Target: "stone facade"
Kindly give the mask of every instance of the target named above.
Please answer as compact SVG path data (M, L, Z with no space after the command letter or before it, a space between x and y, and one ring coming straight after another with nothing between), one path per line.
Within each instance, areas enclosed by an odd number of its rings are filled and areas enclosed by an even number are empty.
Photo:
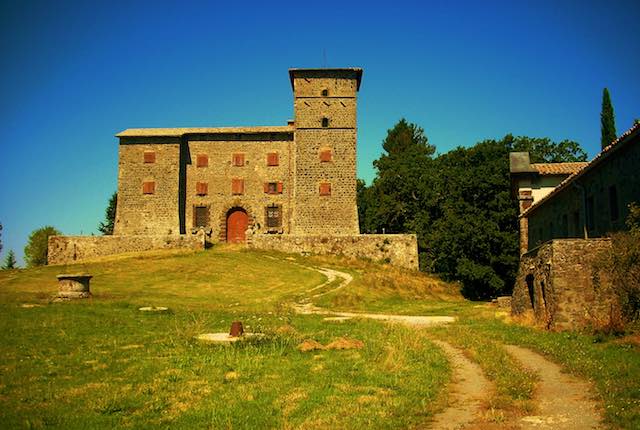
M532 312L537 323L546 328L559 330L574 329L598 325L609 320L612 303L614 299L611 288L603 274L595 270L593 263L601 253L610 249L611 243L609 239L555 239L522 255L517 278L512 297L512 313L516 315Z
M114 235L165 234L189 234L196 226L211 229L213 240L226 241L227 218L231 209L240 209L248 214L250 230L261 233L306 235L311 234L353 235L359 233L356 202L356 104L362 69L290 69L290 77L293 90L295 119L286 126L273 127L163 129L130 129L118 134L120 145L118 204ZM266 218L276 209L279 216L277 222Z
M50 236L48 243L48 264L69 264L99 257L124 253L145 251L159 249L205 249L204 235L165 235L161 236L139 235L85 236Z
M378 235L374 234L370 235L332 236L331 235L317 236L273 235L258 235L252 237L251 246L258 249L267 250L273 250L288 253L304 253L326 255L341 255L349 257L364 258L387 263L412 270L418 270L418 254L415 235Z

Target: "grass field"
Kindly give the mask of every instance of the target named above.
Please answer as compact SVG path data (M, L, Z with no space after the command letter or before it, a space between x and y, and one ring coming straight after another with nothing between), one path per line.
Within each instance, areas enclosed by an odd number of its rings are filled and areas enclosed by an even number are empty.
M594 381L608 422L612 427L639 428L640 361L637 344L579 334L545 333L503 322L490 307L462 300L455 286L427 276L360 261L347 261L324 257L297 257L220 247L203 252L159 252L105 259L86 264L0 272L0 422L3 428L327 428L408 428L425 426L432 415L446 406L451 371L444 355L429 339L438 337L462 348L479 364L498 389L487 406L487 420L497 424L530 410L536 378L521 368L500 346L505 343L521 344L546 354L571 372ZM334 267L355 276L349 287L318 298L316 305L344 310L430 315L457 315L459 323L436 329L415 329L356 318L339 324L323 321L321 316L293 314L290 304L309 295L306 291L323 282L323 275L304 266ZM93 299L64 303L50 303L57 288L55 274L66 272L88 272L92 274ZM233 320L242 320L247 330L265 333L262 339L228 347L202 344L193 339L199 333L227 331ZM306 339L326 344L339 338L363 341L362 349L301 351L296 347ZM169 306L169 314L149 314L138 311L140 306Z

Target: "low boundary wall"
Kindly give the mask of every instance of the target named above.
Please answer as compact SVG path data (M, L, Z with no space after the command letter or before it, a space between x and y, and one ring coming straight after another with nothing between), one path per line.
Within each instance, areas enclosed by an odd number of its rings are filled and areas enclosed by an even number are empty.
M416 235L410 234L382 234L335 236L308 236L286 235L254 234L249 241L250 247L265 250L271 250L289 253L302 253L340 255L386 262L392 265L413 270L419 270L417 239Z
M159 236L137 235L110 235L106 236L50 236L48 242L48 264L69 264L92 258L125 253L161 249L205 249L204 236L200 235L167 235Z

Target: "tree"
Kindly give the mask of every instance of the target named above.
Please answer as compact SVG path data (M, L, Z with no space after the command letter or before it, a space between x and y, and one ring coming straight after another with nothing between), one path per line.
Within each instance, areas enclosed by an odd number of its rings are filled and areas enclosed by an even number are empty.
M13 250L9 250L9 251L5 258L4 263L2 267L3 270L14 269L16 266L17 262Z
M603 92L601 114L601 147L603 149L614 141L617 137L616 133L614 112L608 89L604 87Z
M112 235L113 233L115 221L117 205L117 192L114 192L109 200L108 205L105 211L105 221L99 223L98 230L104 235Z
M0 253L2 250L2 245L1 236L1 232L3 227L1 223L0 224Z
M32 232L28 238L28 242L24 249L25 261L28 267L42 266L47 264L48 240L49 236L58 235L62 234L58 230L51 226L45 226Z

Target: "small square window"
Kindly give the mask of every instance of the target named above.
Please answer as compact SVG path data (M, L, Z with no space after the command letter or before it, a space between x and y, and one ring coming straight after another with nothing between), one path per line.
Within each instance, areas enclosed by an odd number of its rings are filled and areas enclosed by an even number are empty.
M196 166L200 168L203 167L208 167L208 156L204 154L198 154L196 160Z
M205 206L194 206L194 227L209 227L209 207Z
M156 155L154 151L145 151L144 154L144 163L146 164L150 164L155 163L156 159Z
M267 166L278 166L279 164L279 160L278 153L268 153L267 156Z
M151 181L147 181L149 182L143 182L143 194L154 194L155 192L155 182Z
M281 227L282 223L281 211L281 207L277 205L270 205L265 208L266 216L266 224L268 228L276 228Z
M264 192L268 194L282 194L283 190L283 183L281 182L265 182L264 185Z
M321 162L331 162L332 160L332 150L330 149L322 149L319 156Z
M325 128L329 126L329 118L325 117L323 117L321 121L322 127L324 127Z
M331 194L331 184L329 183L321 183L319 186L319 192L320 196L330 196Z
M244 180L242 179L232 179L232 194L235 195L243 195L244 193Z
M238 153L237 154L233 154L233 165L239 167L244 166L245 164L245 158L244 154Z
M328 91L327 89L323 89L322 92L322 96L328 96Z
M204 196L208 194L208 183L204 182L197 182L196 185L196 194L199 196Z

